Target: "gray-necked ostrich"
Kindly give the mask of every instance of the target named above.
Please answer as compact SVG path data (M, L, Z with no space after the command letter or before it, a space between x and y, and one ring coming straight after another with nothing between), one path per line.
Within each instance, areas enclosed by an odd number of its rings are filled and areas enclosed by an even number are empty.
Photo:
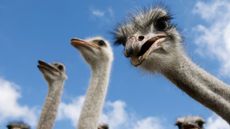
M20 121L21 122L10 122L7 126L8 129L30 129L30 126L29 125L25 123Z
M82 109L78 123L78 129L94 129L98 127L98 123L103 106L107 91L111 69L113 58L113 53L109 43L104 39L100 37L93 37L95 38L91 38L84 40L77 39L73 39L72 38L71 43L74 47L78 49L85 60L90 66L91 67L92 73L89 86L86 95L85 101L83 105Z
M204 119L198 116L185 116L187 117L182 117L178 118L175 125L178 126L178 129L203 129L203 126L205 122Z
M38 65L39 70L41 71L44 76L44 77L48 84L48 95L47 95L45 103L43 107L39 121L37 127L37 129L51 129L53 128L56 117L59 104L60 104L62 92L63 90L64 82L67 78L67 76L65 72L65 67L63 64L59 63L55 63L49 64L43 61L38 61L39 64Z
M144 69L153 73L161 73L178 87L200 103L214 111L229 123L230 123L230 87L226 84L204 70L191 61L189 57L185 53L183 48L181 36L174 25L171 22L171 17L168 12L168 11L160 7L154 7L141 11L116 28L114 32L114 36L117 44L124 44L125 56L129 58L134 66Z

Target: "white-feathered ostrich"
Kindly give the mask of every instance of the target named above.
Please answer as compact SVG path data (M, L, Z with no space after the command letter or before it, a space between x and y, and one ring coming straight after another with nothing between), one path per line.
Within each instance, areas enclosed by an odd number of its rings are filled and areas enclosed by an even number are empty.
M198 116L185 116L187 117L182 117L178 118L175 125L178 126L178 129L203 129L203 126L205 122L204 119Z
M43 61L38 61L39 64L38 65L39 70L41 71L44 76L44 77L48 84L48 95L47 95L45 103L43 107L39 121L37 127L37 129L51 129L53 128L56 117L59 104L60 104L62 92L63 90L64 82L67 78L67 76L65 72L65 67L63 64L59 63L55 63L49 64Z
M81 54L88 64L90 65L92 72L90 83L87 92L85 100L80 116L78 123L78 129L95 129L98 127L98 123L102 109L106 95L108 86L111 69L113 58L113 53L108 41L100 37L93 37L95 38L85 39L87 40L73 39L71 40L71 44L80 51Z
M148 9L141 11L116 28L114 32L116 43L124 45L125 51L125 55L130 58L133 65L154 73L161 73L178 87L200 103L209 108L215 112L223 118L230 124L230 87L201 68L191 61L189 57L185 54L182 43L181 36L174 25L170 23L171 17L166 9L159 7L153 7Z
M10 122L7 126L8 129L30 129L30 126L27 124L21 121L17 122L18 121L13 121L15 122Z

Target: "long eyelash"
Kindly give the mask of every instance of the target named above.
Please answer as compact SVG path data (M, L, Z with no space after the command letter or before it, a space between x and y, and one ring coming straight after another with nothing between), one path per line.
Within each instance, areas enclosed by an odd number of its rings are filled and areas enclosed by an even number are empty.
M118 25L117 29L115 31L111 32L114 36L114 45L118 45L123 44L124 45L126 41L125 42L126 38L126 34L127 30L124 26L125 25Z
M159 16L155 18L157 19L154 19L153 23L155 21L162 20L166 21L170 21L174 18L170 15L167 15L163 16Z

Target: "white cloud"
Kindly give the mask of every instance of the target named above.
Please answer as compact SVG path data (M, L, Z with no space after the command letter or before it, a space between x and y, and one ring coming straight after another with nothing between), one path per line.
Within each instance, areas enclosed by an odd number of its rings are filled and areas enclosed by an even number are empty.
M76 123L79 118L81 109L83 105L84 99L86 99L82 96L81 96L77 98L72 100L72 102L68 104L62 102L59 107L58 116L58 120L67 119L69 119L74 127L75 126L76 126L77 123Z
M90 12L92 16L97 18L98 19L104 20L102 21L109 23L113 18L114 20L114 12L112 8L110 7L107 8L102 10L103 9L90 8Z
M128 111L126 107L126 103L120 100L116 100L118 101L110 102L106 102L103 113L101 118L100 123L105 123L109 124L110 128L115 129L119 129L123 128L130 129L164 129L169 128L165 125L171 125L174 123L165 123L164 120L160 119L157 117L148 117L142 118L136 117L139 115L132 114L134 113ZM68 103L69 104L62 103L59 109L59 113L58 117L58 121L66 119L70 120L73 126L76 127L78 119L79 119L80 112L83 105L84 100L84 96L80 96L80 97L73 99L72 102ZM208 118L207 119L205 126L206 129L229 129L230 127L227 123L226 121L216 115L213 115Z
M202 1L198 1L195 6L193 12L194 10L194 13L201 17L207 24L205 25L199 25L195 28L198 33L195 41L198 47L198 52L207 56L217 58L220 63L221 67L220 70L220 74L226 76L230 76L228 73L230 72L230 59L229 61L230 53L230 12L230 1L228 0L211 0L213 1L207 3Z
M163 128L160 121L159 120L159 119L151 117L147 117L149 118L146 118L142 120L138 121L134 127L134 129L163 129Z
M21 96L21 95L17 87L19 87L18 86L11 82L0 78L0 96L1 94L0 101L0 123L3 123L8 121L9 120L22 120L28 123L33 126L34 125L36 124L36 117L34 109L29 108L28 106L19 104L19 102L18 101Z
M107 123L109 123L110 127L114 129L125 128L123 127L128 126L127 121L127 119L129 119L127 111L125 110L126 106L126 104L122 101L118 100L114 102L107 102L105 105L105 111L102 116L102 120L100 121Z
M159 119L152 117L143 118L138 118L133 114L127 111L125 102L124 102L120 100L116 100L118 101L110 102L106 102L103 114L101 118L101 122L99 123L108 123L111 129L119 129L123 128L130 129L163 129L163 128ZM59 109L59 111L58 120L69 119L74 127L75 126L76 126L77 123L76 123L79 118L81 108L83 104L84 99L85 98L81 96L81 97L75 99L70 103L68 104L62 103Z
M206 128L207 129L230 129L230 126L226 123L228 122L226 122L221 118L215 115L214 115L210 117L209 117L207 121Z
M92 14L95 16L99 17L103 17L105 14L106 13L100 10L92 10Z

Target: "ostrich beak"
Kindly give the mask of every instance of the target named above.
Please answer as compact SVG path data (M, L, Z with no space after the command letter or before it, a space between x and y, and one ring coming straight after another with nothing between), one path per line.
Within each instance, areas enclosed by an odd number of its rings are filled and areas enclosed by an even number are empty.
M98 48L100 47L98 45L94 44L88 42L77 38L73 38L72 40L71 38L71 44L76 48L80 47L78 46L84 47L90 49L91 47L99 49Z
M59 72L57 69L45 62L41 60L38 61L38 66L37 66L41 71L45 70L53 74L53 72Z
M159 33L161 34L158 34L154 36L149 39L145 40L143 44L142 42L142 45L136 53L135 55L137 56L131 56L131 63L135 66L137 67L138 66L147 59L148 59L148 56L153 52L161 47L161 43L162 43L166 40L167 36L167 35L163 33Z

